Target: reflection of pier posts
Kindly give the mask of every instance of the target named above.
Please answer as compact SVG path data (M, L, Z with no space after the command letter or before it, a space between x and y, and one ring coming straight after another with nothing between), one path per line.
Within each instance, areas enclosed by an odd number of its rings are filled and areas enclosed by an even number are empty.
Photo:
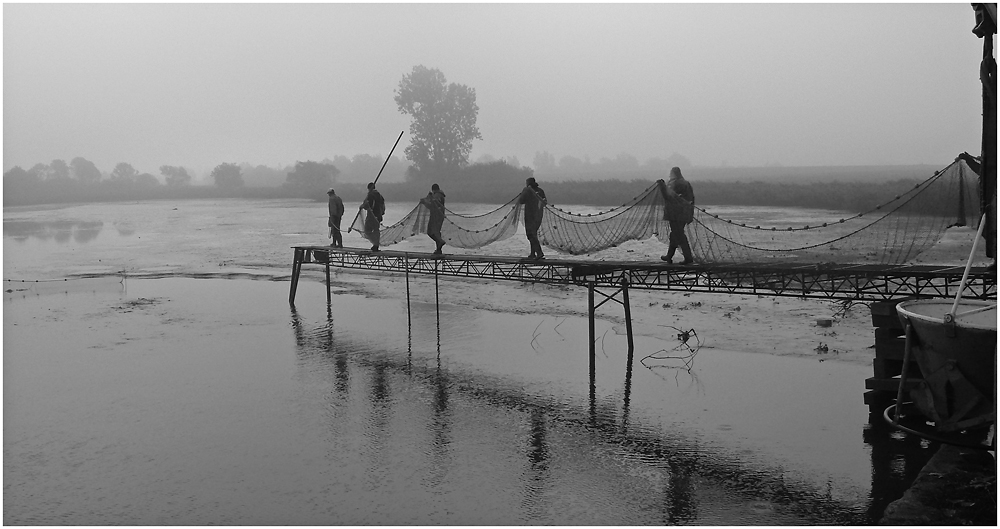
M439 297L439 284L438 280L439 276L438 272L439 268L439 264L436 260L434 264L435 268L434 270L435 288L435 308L436 312L437 334L437 338L438 354L440 354L440 320Z
M595 328L595 296L595 281L588 281L588 288L589 344L589 408L591 423L595 423L596 419L596 361L595 357L596 353L595 349L596 345Z
M327 301L328 305L332 302L331 284L330 271L330 264L328 258L325 264L325 281Z
M900 498L911 485L924 466L939 448L938 443L922 440L917 436L898 431L885 422L880 413L871 413L869 419L869 424L862 430L863 442L870 447L871 465L871 480L870 495L867 514L870 519L877 520L882 517L886 507L892 502Z

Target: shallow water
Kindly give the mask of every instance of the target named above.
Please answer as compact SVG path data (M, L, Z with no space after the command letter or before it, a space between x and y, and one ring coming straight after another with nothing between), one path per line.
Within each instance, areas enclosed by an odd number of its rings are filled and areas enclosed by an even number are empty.
M715 525L868 524L908 485L934 447L870 422L861 396L870 367L700 348L686 371L680 360L639 360L659 350L677 354L678 342L638 337L632 371L627 370L627 345L607 321L597 321L598 351L593 382L588 368L585 318L494 313L447 305L411 303L409 317L405 300L369 299L337 290L329 307L318 281L302 283L295 310L287 305L288 282L222 277L282 278L292 244L317 244L294 214L313 204L260 207L246 201L229 204L180 204L201 213L171 219L169 204L77 207L5 213L4 272L25 278L65 277L78 269L100 277L41 283L5 283L4 321L4 524L193 525L216 524L624 525L685 524ZM104 259L131 269L127 279L109 272ZM200 227L223 235L189 235ZM180 275L215 278L135 278Z

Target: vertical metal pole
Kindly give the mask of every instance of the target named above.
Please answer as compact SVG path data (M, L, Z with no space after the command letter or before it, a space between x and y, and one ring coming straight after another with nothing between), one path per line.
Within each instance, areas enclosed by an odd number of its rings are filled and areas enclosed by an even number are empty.
M623 277L621 284L622 284L622 289L623 303L625 315L628 349L628 364L630 370L633 361L634 343L633 338L632 323L628 293L628 280Z
M332 303L331 290L330 272L329 253L328 258L325 268L326 289L327 301L328 305Z
M292 270L291 282L289 296L289 304L293 306L296 293L300 270L303 257L303 251L299 248L295 248Z
M405 272L406 286L407 308L407 315L408 329L410 329L412 324L411 323L410 293L409 268L410 270L408 255L407 255L405 259L406 273Z
M589 366L591 382L594 383L596 371L595 328L595 315L594 292L595 285L593 281L588 282L588 305L589 327Z

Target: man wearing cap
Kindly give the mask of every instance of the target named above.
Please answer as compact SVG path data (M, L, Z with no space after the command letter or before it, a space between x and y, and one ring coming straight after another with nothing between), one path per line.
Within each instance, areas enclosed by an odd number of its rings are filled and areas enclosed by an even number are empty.
M547 200L544 192L538 185L536 181L533 177L526 178L526 186L522 191L519 198L519 203L524 205L524 220L526 236L529 241L531 252L527 259L538 260L544 257L543 253L537 233L541 225L544 208L547 203Z
M328 225L330 228L330 235L332 242L331 247L336 247L343 248L343 243L341 229L341 222L345 209L342 199L336 194L334 189L332 188L327 191L328 197L329 220Z
M368 193L360 208L367 211L364 222L364 227L366 238L373 243L371 250L378 253L380 242L380 224L385 211L385 204L384 199L380 193L375 189L375 183L372 182L367 185Z
M429 209L430 213L427 228L427 234L436 244L436 250L432 253L435 255L441 255L443 246L446 244L441 234L442 229L445 216L445 193L440 189L439 185L435 183L426 197L419 202Z

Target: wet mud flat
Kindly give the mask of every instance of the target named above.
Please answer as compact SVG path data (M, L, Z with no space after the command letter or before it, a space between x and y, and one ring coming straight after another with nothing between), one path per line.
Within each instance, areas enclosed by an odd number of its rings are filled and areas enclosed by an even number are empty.
M5 293L5 396L4 521L15 524L412 524L791 525L876 523L888 502L899 498L936 447L907 440L907 453L890 450L870 431L861 392L868 369L854 364L705 349L694 359L694 370L625 368L624 339L602 320L596 380L588 384L585 336L585 319L547 314L500 314L444 304L440 326L433 303L414 302L410 333L404 300L366 298L339 288L330 306L316 281L291 311L287 304L287 281L170 278L89 283L78 292L36 289ZM649 352L665 345L640 336L636 346Z

